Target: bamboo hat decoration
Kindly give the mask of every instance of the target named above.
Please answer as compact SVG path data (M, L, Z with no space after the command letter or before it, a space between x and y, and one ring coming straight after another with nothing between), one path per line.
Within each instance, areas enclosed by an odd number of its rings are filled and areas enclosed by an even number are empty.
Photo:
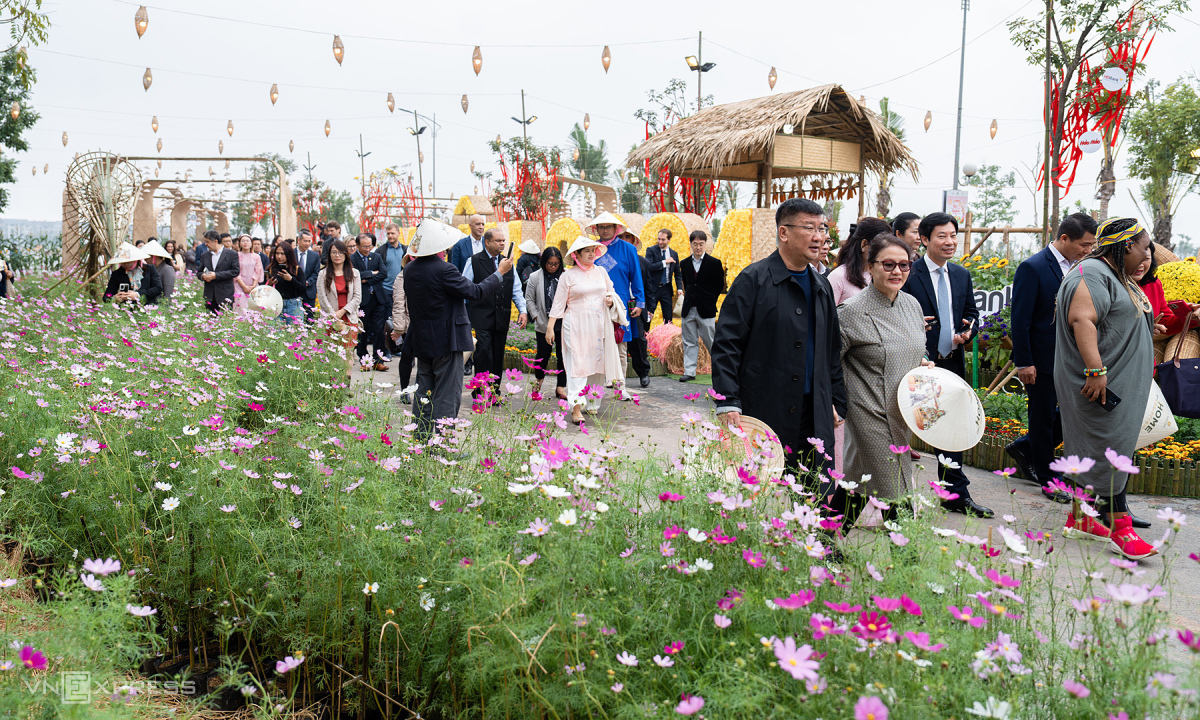
M740 483L737 470L744 467L753 474L761 474L765 479L776 480L782 476L784 469L785 455L783 447L777 436L766 423L756 418L744 415L740 419L740 434L736 434L724 429L720 433L722 449L731 453L730 461L725 471L725 477L731 482Z
M112 266L116 266L124 263L142 261L147 259L151 256L142 249L137 247L132 244L124 241L119 247L117 251L106 265Z
M931 446L948 451L964 451L976 445L982 438L986 422L983 406L975 392L963 379L950 371L939 368L918 367L908 373L901 381L896 391L899 408L906 423L916 436Z
M589 233L599 234L595 232L598 225L611 224L617 226L616 235L619 235L627 231L627 228L623 222L607 211L600 214L589 223L586 229Z
M171 260L171 256L156 239L152 239L144 244L140 249L144 253L149 256L155 256Z
M567 253L568 257L573 257L575 253L590 247L596 247L596 254L594 259L597 259L606 253L607 248L598 241L581 235L574 240Z
M452 247L461 239L461 232L439 221L427 218L421 221L416 230L409 248L409 254L415 257L425 257L435 255Z
M524 241L519 245L519 249L524 253L533 254L540 254L541 250L536 242L532 238Z
M271 319L278 317L283 308L283 298L277 289L268 285L259 285L253 289L249 295L247 303L249 309L259 312L265 317Z

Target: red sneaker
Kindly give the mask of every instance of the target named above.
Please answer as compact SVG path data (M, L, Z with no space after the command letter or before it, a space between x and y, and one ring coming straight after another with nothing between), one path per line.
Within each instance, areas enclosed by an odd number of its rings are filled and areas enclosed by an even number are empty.
M1127 515L1119 518L1115 518L1110 538L1110 548L1130 560L1138 560L1158 554L1153 546L1142 539L1133 528L1131 516Z
M1083 514L1077 522L1073 512L1069 512L1066 524L1062 534L1066 538L1085 540L1110 541L1110 530L1096 519Z

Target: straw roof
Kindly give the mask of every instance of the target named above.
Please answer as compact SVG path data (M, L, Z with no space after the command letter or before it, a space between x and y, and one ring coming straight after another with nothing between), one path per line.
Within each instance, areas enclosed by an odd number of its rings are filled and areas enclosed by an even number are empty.
M627 157L626 166L635 167L647 160L652 167L670 167L675 175L730 180L754 180L757 176L757 167L774 152L777 134L782 134L784 125L791 125L795 135L827 138L861 144L864 169L875 173L907 170L915 180L918 176L917 164L906 146L887 129L879 115L863 106L836 83L813 88L715 106L683 119L639 145ZM774 178L812 174L808 172L775 171Z

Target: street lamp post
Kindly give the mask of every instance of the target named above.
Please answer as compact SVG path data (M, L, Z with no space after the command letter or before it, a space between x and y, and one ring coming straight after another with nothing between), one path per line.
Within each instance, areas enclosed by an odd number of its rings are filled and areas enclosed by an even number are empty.
M962 0L963 19L962 42L960 49L960 81L959 85L956 133L954 164L955 170L953 184L953 189L957 190L959 186L958 173L960 158L963 95L965 64L965 49L967 12L969 8L969 0Z
M697 111L701 110L702 100L702 79L703 73L707 72L714 68L717 63L702 63L702 32L700 32L698 42L698 52L696 56L687 56L685 60L691 70L698 72L698 94Z
M421 161L420 136L427 128L426 126L420 126L416 110L413 111L414 119L414 127L407 128L410 134L416 137L418 153L418 177L419 187L422 197L424 196L423 169Z
M527 129L528 125L536 120L538 116L526 116L525 101L525 94L523 88L521 92L522 116L521 120L515 117L511 118L517 123L522 125L524 148L523 146L525 163L528 165L528 144Z

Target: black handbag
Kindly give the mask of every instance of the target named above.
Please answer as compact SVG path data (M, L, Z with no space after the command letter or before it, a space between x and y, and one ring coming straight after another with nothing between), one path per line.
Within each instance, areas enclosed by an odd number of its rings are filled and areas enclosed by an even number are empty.
M1172 360L1160 363L1155 367L1160 388L1173 413L1178 416L1196 419L1200 419L1200 357L1180 360L1179 356L1183 343L1183 337L1180 337Z

